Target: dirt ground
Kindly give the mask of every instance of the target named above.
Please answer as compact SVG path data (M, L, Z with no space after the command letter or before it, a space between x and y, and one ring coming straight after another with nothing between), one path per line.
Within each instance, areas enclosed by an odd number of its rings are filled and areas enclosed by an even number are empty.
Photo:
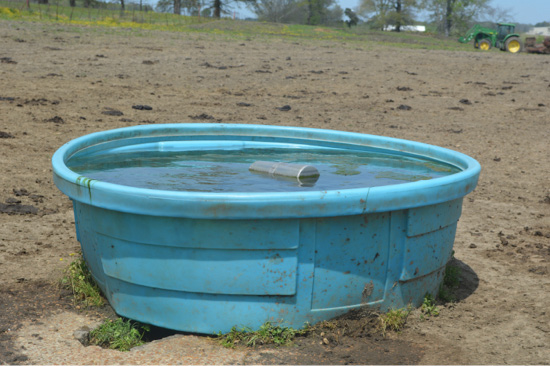
M0 363L69 364L217 363L448 364L549 364L550 356L550 55L442 51L411 49L323 41L247 39L229 40L213 35L110 30L1 21L0 34ZM453 149L475 157L483 166L478 188L465 198L455 243L457 264L463 269L457 303L440 307L440 316L422 320L419 311L412 312L404 332L386 337L366 337L325 345L306 339L295 348L251 350L224 350L202 336L177 334L127 353L82 346L72 335L78 327L96 325L98 316L73 310L66 293L60 292L54 285L78 248L71 203L53 184L50 159L57 148L69 140L92 132L139 124L193 122L251 123L336 129L409 139ZM132 108L138 105L151 106L151 110Z

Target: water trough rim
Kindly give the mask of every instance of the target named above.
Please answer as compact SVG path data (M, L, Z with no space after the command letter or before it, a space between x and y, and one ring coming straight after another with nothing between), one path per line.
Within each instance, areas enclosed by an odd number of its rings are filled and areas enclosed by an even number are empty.
M79 137L65 144L56 151L52 158L54 181L60 190L74 200L100 207L125 212L158 216L236 219L265 218L326 217L390 211L439 203L462 197L475 189L481 168L476 160L464 154L448 149L428 144L389 137L342 131L299 127L241 124L180 123L179 124L141 125L97 132ZM351 145L387 152L427 158L456 166L463 171L445 177L387 186L321 191L295 192L194 192L155 190L125 186L87 179L70 170L65 163L72 155L84 148L112 141L126 142L143 136L154 138L185 136L235 137L244 138L255 137L280 139L291 138L317 146L321 143Z

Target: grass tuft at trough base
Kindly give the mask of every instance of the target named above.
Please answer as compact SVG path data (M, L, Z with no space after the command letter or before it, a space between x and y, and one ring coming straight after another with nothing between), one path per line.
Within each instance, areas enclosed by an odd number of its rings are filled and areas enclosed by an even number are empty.
M121 351L128 351L132 348L144 344L143 337L145 333L150 331L149 326L128 319L118 318L115 320L107 319L98 327L90 332L90 344L99 346L105 348L113 349Z
M400 332L405 326L408 317L412 310L412 306L408 306L407 308L395 309L391 309L386 313L379 315L381 332L385 335L388 330L396 332Z
M248 347L254 347L257 345L274 344L277 346L291 345L295 337L305 335L308 331L307 327L302 330L298 330L288 327L274 325L270 322L266 322L256 331L246 327L239 329L235 326L233 326L230 332L224 335L220 332L216 335L221 345L227 348L233 348L238 345L244 345Z
M92 307L100 307L104 305L105 301L100 289L95 282L83 258L81 257L74 261L64 270L64 274L60 282L62 286L72 291L75 305L85 308Z

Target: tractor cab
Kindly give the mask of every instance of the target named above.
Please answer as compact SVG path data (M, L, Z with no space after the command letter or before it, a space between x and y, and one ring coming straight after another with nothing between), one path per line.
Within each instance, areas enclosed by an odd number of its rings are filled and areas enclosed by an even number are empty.
M515 32L515 26L514 24L504 23L498 23L497 26L497 40L501 42L502 42L506 39L508 35L516 33Z

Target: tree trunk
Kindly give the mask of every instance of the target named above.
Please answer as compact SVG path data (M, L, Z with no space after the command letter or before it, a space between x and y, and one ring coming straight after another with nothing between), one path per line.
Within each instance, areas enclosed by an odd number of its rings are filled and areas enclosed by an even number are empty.
M307 24L311 26L313 14L313 6L312 1L314 0L308 0L308 13Z
M120 0L121 6L121 11L123 12L125 9L125 5L124 0Z
M174 14L182 15L181 14L181 0L174 0Z
M38 3L41 4L48 4L48 0L38 0Z
M402 5L401 0L397 0L396 3L396 7L395 5L397 15L396 19L397 19L395 27L396 32L400 32L400 28L402 24L402 19L401 15L402 11Z
M69 2L71 7L75 7L76 5L76 0L70 0Z
M452 20L453 6L454 0L447 0L445 18L445 34L447 37L450 36L451 30L453 24Z
M214 4L213 5L214 9L214 13L213 14L214 18L218 18L218 20L221 16L221 7L222 5L221 0L214 0Z

